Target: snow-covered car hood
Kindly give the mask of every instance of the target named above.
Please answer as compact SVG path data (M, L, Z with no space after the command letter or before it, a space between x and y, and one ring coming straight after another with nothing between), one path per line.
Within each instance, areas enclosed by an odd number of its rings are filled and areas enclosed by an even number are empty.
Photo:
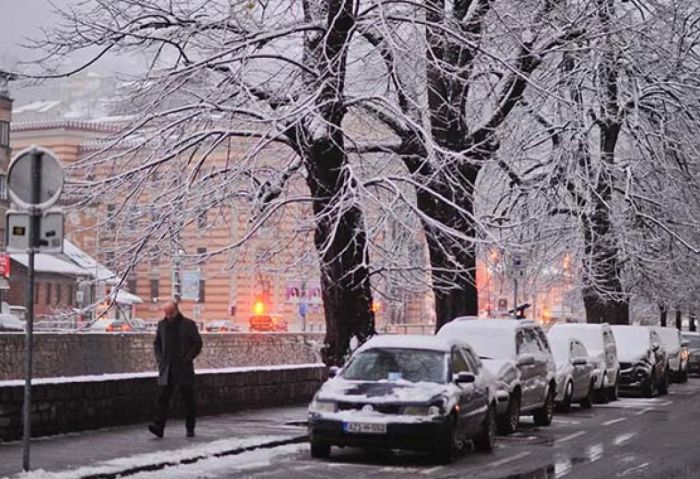
M636 353L619 354L618 360L622 363L628 363L635 364L641 362L647 358L647 353L643 353L635 352Z
M339 377L327 381L321 388L317 394L317 399L331 401L364 402L377 404L386 403L428 404L445 395L454 394L457 390L456 384L443 384L428 382L420 382L416 383L404 380L392 381L385 380L375 381L346 380Z

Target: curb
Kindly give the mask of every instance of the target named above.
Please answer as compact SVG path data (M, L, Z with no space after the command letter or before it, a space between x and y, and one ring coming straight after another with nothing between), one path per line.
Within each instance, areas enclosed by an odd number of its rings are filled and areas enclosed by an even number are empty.
M170 467L195 463L201 460L213 457L223 457L231 455L235 455L259 449L269 449L281 446L306 442L308 441L308 435L304 434L286 439L228 450L206 455L200 455L182 459L178 461L166 461L154 464L139 466L115 472L86 475L75 479L115 479L129 476L144 472L151 472L161 470Z

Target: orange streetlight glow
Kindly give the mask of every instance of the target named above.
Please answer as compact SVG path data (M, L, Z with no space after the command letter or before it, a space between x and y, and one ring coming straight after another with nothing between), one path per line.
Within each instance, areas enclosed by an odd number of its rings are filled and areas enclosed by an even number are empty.
M260 315L264 314L265 310L265 306L263 302L260 300L258 300L254 303L253 308L253 313L256 315Z

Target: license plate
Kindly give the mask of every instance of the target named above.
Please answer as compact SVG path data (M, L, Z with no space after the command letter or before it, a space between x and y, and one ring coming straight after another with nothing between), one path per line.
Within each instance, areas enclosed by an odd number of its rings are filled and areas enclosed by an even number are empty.
M344 422L343 427L344 431L348 433L380 434L386 434L386 424L380 423L373 423L351 422Z

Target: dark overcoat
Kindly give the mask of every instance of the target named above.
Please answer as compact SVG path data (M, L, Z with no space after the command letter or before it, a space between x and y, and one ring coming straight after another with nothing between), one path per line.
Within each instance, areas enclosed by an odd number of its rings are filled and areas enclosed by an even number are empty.
M195 322L179 314L171 320L163 319L158 324L154 346L155 355L159 370L158 385L163 386L169 385L178 386L189 386L194 384L195 377L193 360L199 355L202 348L202 340Z

